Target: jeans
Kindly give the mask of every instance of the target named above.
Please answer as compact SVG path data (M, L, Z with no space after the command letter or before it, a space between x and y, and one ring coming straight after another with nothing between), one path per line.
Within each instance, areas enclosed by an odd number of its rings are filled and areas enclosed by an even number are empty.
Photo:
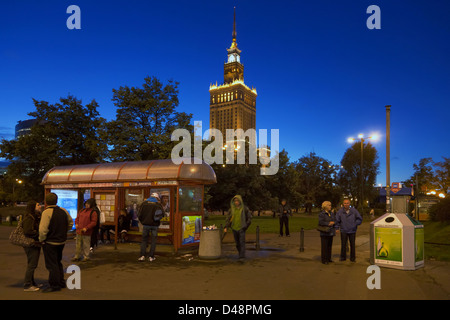
M349 240L350 244L350 259L351 261L355 261L356 256L355 251L355 243L356 233L347 233L341 232L341 249L340 260L346 260L346 255L347 239Z
M82 255L85 259L88 259L90 254L91 235L85 235L77 234L76 239L76 252L74 258L80 259Z
M154 255L156 247L157 234L158 228L157 226L153 226L143 225L142 238L141 246L140 251L141 256L146 256L147 247L150 233L151 233L151 246L150 250L149 257L154 257Z
M45 243L43 247L44 256L45 260L45 265L49 273L49 284L51 288L58 289L63 288L66 286L64 278L64 272L62 262L61 264L63 250L64 248L64 244L60 245L54 245Z
M240 259L245 258L245 231L244 229L240 229L239 231L232 230L233 232L234 237L236 245L236 247L239 253L239 257Z
M38 265L40 255L41 247L37 246L33 246L31 247L24 247L25 252L27 256L27 265L24 282L24 288L28 288L31 286L36 286L36 284L34 280L34 272Z

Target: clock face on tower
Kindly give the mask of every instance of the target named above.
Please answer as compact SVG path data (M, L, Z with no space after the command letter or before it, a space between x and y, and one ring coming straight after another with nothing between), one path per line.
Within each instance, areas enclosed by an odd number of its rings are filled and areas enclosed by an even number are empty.
M228 63L235 62L240 62L240 56L238 54L234 53L233 54L229 54L228 57Z

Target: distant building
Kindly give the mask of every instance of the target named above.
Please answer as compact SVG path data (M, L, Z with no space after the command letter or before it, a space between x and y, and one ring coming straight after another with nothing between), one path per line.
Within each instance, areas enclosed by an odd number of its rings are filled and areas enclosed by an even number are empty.
M5 175L7 171L7 168L10 164L10 162L6 161L0 161L0 176Z
M220 85L214 84L210 84L210 128L220 130L224 136L225 142L226 129L242 129L245 131L251 128L256 130L256 100L257 94L256 89L248 87L244 82L244 67L240 59L241 50L237 48L236 35L236 15L234 12L234 18L231 48L227 49L228 55L227 61L224 65L224 83Z
M390 188L390 194L391 212L398 213L409 213L409 205L411 198L414 194L412 188L405 187L401 187L397 189L393 188ZM379 202L386 203L386 187L378 187L379 191Z
M29 133L31 129L31 127L38 121L35 119L29 119L31 120L18 121L18 123L15 127L15 137L16 139L23 135L25 135Z

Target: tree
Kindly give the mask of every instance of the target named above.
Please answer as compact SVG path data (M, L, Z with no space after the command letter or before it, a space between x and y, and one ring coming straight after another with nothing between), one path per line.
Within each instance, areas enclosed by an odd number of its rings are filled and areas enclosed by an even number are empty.
M296 169L294 163L290 162L287 151L283 149L279 154L279 171L274 175L266 177L268 189L273 198L277 199L277 204L278 206L283 198L289 203L292 208L296 208L300 207L304 200L304 196L300 192L299 182L300 174Z
M419 194L425 194L429 190L435 189L437 185L437 180L435 176L434 169L433 167L434 163L431 157L427 157L429 158L424 158L420 159L418 164L414 163L413 166L414 173L409 179L405 181L405 185L416 185L417 191L418 189ZM445 164L443 164L443 169L445 169Z
M44 174L54 166L94 163L101 161L106 155L106 145L101 141L99 132L104 122L97 111L98 105L95 100L86 105L70 94L67 98L60 98L59 102L52 104L46 101L40 101L32 99L37 110L28 114L37 120L30 133L10 141L3 139L0 145L1 151L0 156L12 161L9 166L6 180L12 185L18 179L23 181L20 188L23 198L29 198L42 199L43 191L40 184Z
M431 220L436 221L444 222L446 221L450 221L450 212L449 208L450 204L450 197L448 197L431 206L429 210L429 213Z
M223 165L213 164L212 166L216 174L217 179L217 183L209 187L207 192L209 196L208 206L212 209L224 211L229 209L231 198L237 194L241 195L246 206L252 211L258 211L272 209L276 205L277 201L271 194L267 187L267 177L260 174L260 165L256 164L233 164Z
M295 167L299 175L299 179L298 183L299 189L299 193L304 195L305 199L305 209L310 212L311 206L314 204L320 207L322 202L328 200L335 204L339 201L339 194L335 186L335 178L336 170L330 161L318 156L313 152L312 152L302 157L295 163Z
M359 141L347 149L341 161L341 169L337 177L337 184L341 187L343 192L348 196L358 199L358 206L360 207L365 200L375 198L375 191L373 187L376 181L376 177L379 172L379 167L378 154L376 148L369 142L363 145L363 169L361 173L361 145ZM363 198L361 195L361 190L363 193Z
M170 157L172 148L177 143L171 141L171 133L178 128L185 128L192 132L194 127L190 123L193 114L175 111L179 104L178 95L178 83L170 80L165 85L155 77L147 77L142 87L122 87L113 90L113 101L117 108L115 120L108 122L105 138L108 142L110 159L116 161L165 159Z
M436 181L435 182L438 188L444 192L445 193L447 193L447 191L450 187L450 158L443 157L444 161L436 162L435 163L435 177Z

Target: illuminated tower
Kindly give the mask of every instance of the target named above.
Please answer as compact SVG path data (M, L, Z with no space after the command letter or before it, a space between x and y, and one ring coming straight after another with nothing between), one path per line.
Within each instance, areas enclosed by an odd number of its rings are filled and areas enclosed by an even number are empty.
M257 94L256 89L248 87L244 82L244 66L241 62L240 56L241 50L237 47L236 36L236 13L234 10L234 18L232 38L232 44L227 50L228 54L228 58L224 65L224 83L220 85L210 85L210 128L215 128L220 130L225 138L226 129L236 129L240 128L245 131L250 128L256 129L256 100Z

